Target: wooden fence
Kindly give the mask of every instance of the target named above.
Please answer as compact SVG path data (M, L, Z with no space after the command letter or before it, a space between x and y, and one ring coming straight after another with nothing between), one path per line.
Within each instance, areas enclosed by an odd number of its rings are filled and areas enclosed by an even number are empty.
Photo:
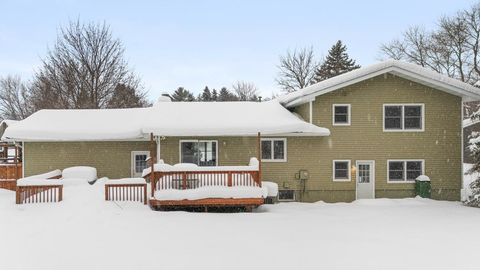
M31 203L42 203L55 202L59 202L63 200L63 185L59 184L60 185L47 185L25 186L16 186L16 204Z
M105 184L105 201L138 201L147 204L147 183L143 184Z

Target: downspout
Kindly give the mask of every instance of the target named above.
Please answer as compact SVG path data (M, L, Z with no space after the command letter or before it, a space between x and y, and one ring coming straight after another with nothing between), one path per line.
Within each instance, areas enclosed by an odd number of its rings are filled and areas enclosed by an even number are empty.
M257 137L257 150L258 166L258 174L259 186L261 187L262 168L261 155L261 134L262 133L258 132Z
M159 157L161 157L160 153L161 149L160 143L161 141L160 136L157 136L156 139L156 147L157 145L156 154L156 162L158 163L161 158Z
M313 122L313 102L311 101L309 101L309 123L312 124Z
M26 177L25 176L25 148L24 141L22 141L22 152L21 150L22 154L22 178Z
M466 194L466 190L464 186L464 151L465 147L464 143L464 129L463 125L464 115L464 100L462 96L461 105L461 119L460 123L461 129L461 201L463 198L462 193L465 194Z

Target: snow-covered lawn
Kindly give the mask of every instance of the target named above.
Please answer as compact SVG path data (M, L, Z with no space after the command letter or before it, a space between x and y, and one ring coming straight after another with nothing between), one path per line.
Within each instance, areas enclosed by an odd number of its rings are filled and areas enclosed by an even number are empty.
M15 206L13 192L0 189L0 269L49 269L223 269L369 269L479 269L478 254L480 209L463 206L456 202L443 202L421 199L408 199L394 200L382 199L333 204L319 203L310 204L288 203L262 206L253 213L220 214L216 213L156 212L139 203L124 203L118 204L103 201L103 183L98 183L93 186L78 184L65 187L63 203Z

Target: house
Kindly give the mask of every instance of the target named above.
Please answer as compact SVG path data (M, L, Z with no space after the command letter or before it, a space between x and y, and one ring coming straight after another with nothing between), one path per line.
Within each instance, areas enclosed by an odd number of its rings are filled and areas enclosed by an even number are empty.
M21 142L23 146L23 167L25 176L77 165L96 166L99 175L115 178L137 176L147 167L146 159L151 152L166 163L195 163L200 166L247 164L251 157L257 156L258 147L257 134L261 133L261 179L277 182L280 188L279 201L319 201L336 202L367 198L398 198L414 196L414 179L420 175L428 175L431 179L433 199L459 200L463 176L462 169L463 139L462 120L463 102L480 100L480 92L474 87L415 65L393 60L388 60L329 79L269 102L187 103L162 101L149 108L97 110L42 110L7 128L2 136L3 140ZM155 152L150 150L149 134L153 135Z

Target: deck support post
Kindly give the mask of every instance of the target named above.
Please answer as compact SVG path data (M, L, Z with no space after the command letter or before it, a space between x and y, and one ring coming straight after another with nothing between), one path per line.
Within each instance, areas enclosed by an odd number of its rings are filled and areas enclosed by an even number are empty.
M150 163L151 169L150 176L150 180L152 187L152 191L151 189L152 195L153 198L154 194L154 181L155 177L154 166L155 162L154 158L154 138L153 133L150 133L150 159L151 165Z
M261 134L262 133L258 132L257 137L257 158L259 163L258 168L258 183L261 188L261 182L262 170L261 153Z

